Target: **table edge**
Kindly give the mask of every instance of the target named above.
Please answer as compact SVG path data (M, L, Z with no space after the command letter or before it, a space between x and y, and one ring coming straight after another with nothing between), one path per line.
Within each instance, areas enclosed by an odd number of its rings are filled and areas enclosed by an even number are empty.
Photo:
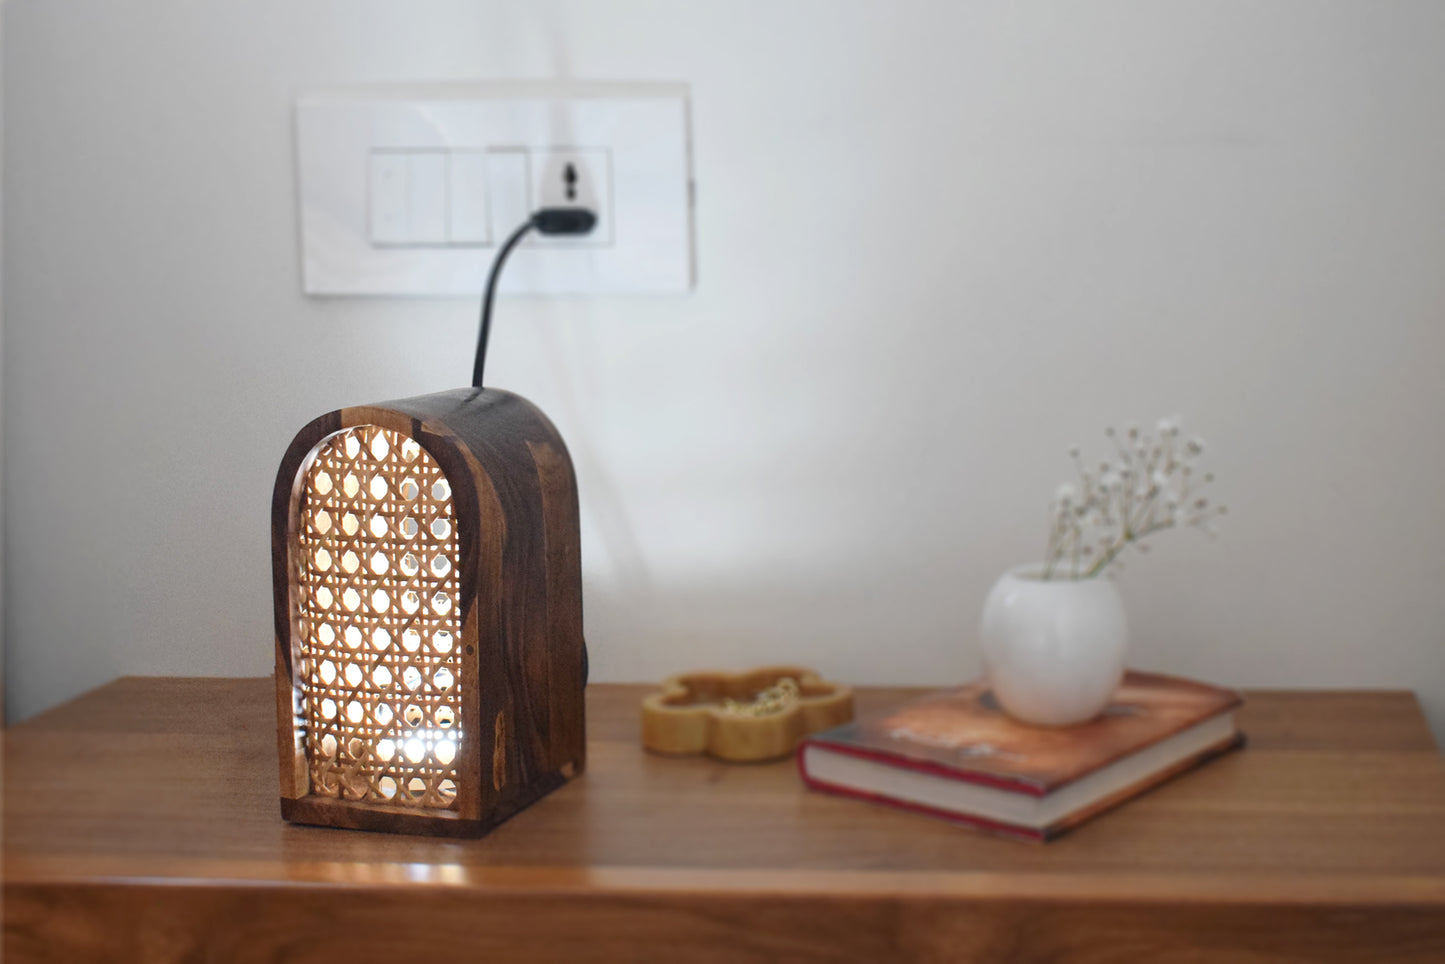
M428 891L434 888L490 895L524 893L536 896L722 897L765 896L778 899L845 898L869 900L922 898L976 902L1017 901L1159 904L1191 903L1352 907L1421 905L1445 909L1445 876L1305 874L1251 875L1245 878L1229 874L1157 874L1003 873L979 871L830 871L775 869L706 869L656 867L464 866L453 864L311 863L291 866L269 861L228 861L222 866L203 861L80 858L39 860L7 854L3 883L8 888L63 886L313 889L356 891Z

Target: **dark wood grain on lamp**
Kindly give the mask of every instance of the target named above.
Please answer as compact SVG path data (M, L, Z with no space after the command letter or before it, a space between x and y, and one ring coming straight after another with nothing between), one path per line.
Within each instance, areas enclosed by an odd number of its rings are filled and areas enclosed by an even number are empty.
M276 703L282 810L288 820L339 827L423 834L474 836L485 832L582 771L586 761L583 695L585 656L582 627L578 505L575 478L564 443L548 419L525 399L497 389L464 389L373 405L342 409L313 420L295 437L278 470L272 505L272 548L276 654ZM394 440L414 440L450 485L449 506L454 518L460 637L457 641L459 731L455 799L450 805L404 806L381 801L375 784L360 778L331 795L317 792L308 768L306 728L323 723L297 714L297 667L304 659L301 593L296 583L308 467L324 445L344 430L378 426ZM360 684L373 695L400 692L397 679L386 689ZM355 662L374 655L366 641L359 646ZM363 764L374 746L362 748ZM399 655L399 639L388 645Z
M1251 747L1159 789L1045 847L996 839L902 812L804 791L790 761L752 766L649 755L638 746L638 704L648 687L592 686L588 692L591 769L478 841L371 834L285 824L276 811L271 681L125 678L7 731L5 763L5 959L10 962L348 960L702 961L1440 961L1445 955L1445 769L1412 696L1401 693L1248 693L1240 718ZM860 714L892 706L918 691L863 689L855 694Z

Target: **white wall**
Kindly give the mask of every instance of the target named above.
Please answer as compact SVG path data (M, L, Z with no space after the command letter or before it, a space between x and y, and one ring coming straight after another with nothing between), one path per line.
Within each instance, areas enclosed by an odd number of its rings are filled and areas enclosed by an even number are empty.
M1105 423L1179 412L1208 440L1231 516L1219 542L1180 532L1123 576L1140 665L1243 685L1414 687L1445 733L1445 538L1445 4L1370 0L871 2L780 0L349 3L17 0L4 35L6 633L10 714L21 718L121 673L267 674L271 664L267 505L276 464L295 429L326 409L465 384L476 315L471 300L308 300L299 293L291 99L316 85L519 77L686 81L693 89L700 287L688 298L505 301L493 342L494 382L530 396L557 420L578 461L584 509L587 623L596 680L645 680L688 667L798 660L846 681L940 684L975 673L974 622L989 584L1003 567L1041 554L1046 500L1068 470L1066 445L1100 446Z

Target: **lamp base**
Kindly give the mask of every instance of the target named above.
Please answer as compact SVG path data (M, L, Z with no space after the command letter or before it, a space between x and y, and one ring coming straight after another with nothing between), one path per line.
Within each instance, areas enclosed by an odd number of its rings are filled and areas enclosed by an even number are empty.
M440 837L471 838L483 836L514 815L565 784L574 775L549 774L514 795L506 807L495 810L484 820L466 819L455 811L443 810L428 812L405 807L359 804L311 794L298 799L281 798L281 816L289 823L345 829Z

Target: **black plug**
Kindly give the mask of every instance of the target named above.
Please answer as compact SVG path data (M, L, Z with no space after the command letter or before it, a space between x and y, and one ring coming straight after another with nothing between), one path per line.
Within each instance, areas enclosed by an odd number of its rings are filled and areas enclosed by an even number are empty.
M532 217L532 225L543 235L584 235L590 233L596 226L597 216L592 210L585 208L544 208L535 212Z
M485 362L489 337L491 313L497 284L501 269L510 253L530 230L536 230L543 235L556 236L576 236L588 234L595 228L597 221L596 212L579 206L538 209L506 240L493 261L482 302L478 342L474 363L472 384L475 388L482 389Z

